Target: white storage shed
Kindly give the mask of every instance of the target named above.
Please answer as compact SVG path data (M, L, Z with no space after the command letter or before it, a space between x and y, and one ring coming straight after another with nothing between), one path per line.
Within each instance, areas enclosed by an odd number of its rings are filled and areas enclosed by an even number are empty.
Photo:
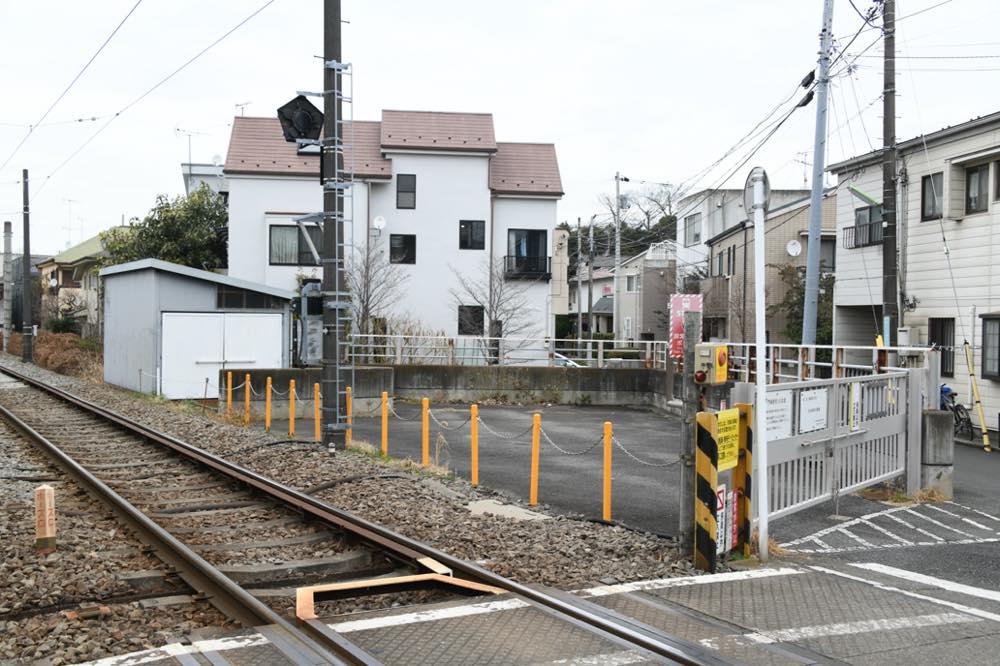
M108 383L145 393L155 393L171 399L215 398L220 396L219 371L228 367L251 368L280 368L289 366L291 342L291 304L294 292L154 259L145 259L102 269L104 322L104 380Z

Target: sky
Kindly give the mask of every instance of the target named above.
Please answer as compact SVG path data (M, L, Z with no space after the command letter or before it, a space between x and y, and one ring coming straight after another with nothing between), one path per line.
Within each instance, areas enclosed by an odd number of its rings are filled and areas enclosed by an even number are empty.
M616 170L630 178L625 191L664 182L692 187L742 186L751 167L764 166L774 187L802 187L810 179L816 102L797 110L743 166L755 139L703 174L778 106L768 122L782 118L805 92L795 86L817 63L822 0L618 0L507 0L501 3L448 0L343 0L344 58L354 69L354 118L378 120L382 109L492 112L498 140L553 142L556 147L565 194L557 209L560 222L600 213L599 195L613 191ZM0 219L15 221L14 247L21 248L21 169L30 168L33 253L55 253L122 221L145 215L160 195L183 195L182 163L188 161L188 134L195 163L225 158L233 115L270 116L298 90L321 89L322 7L320 0L170 0L32 1L0 0L0 165ZM995 36L1000 4L995 0L897 0L897 135L900 140L1000 110L1000 38ZM882 144L882 52L880 31L866 25L848 0L835 0L833 31L841 57L831 91L826 164L865 152ZM19 144L134 6L134 11L42 123ZM149 94L142 95L264 5L259 13ZM862 12L873 0L853 0Z

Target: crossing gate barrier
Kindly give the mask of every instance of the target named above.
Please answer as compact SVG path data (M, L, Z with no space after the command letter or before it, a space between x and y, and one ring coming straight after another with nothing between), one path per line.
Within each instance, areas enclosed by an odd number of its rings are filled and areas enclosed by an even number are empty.
M752 471L752 406L738 403L734 408L716 413L700 412L696 415L695 442L695 516L694 563L697 568L713 574L716 570L719 555L736 549L746 555L750 555ZM720 471L731 477L731 493L725 484L720 485Z

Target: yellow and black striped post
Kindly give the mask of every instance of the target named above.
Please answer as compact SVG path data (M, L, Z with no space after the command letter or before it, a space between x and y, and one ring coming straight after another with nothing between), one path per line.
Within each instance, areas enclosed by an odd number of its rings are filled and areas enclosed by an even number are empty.
M737 404L740 413L739 434L740 449L738 462L734 472L734 483L738 496L737 514L739 546L745 558L750 556L752 531L751 529L752 513L753 427L753 407L749 404Z
M712 573L716 572L717 552L717 504L718 468L717 415L700 411L696 416L695 443L695 519L694 564L696 568Z

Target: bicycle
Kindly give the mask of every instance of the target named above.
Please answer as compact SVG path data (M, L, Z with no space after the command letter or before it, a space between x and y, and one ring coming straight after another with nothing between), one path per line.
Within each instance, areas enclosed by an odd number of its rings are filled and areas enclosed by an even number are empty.
M967 432L968 439L973 439L973 428L971 418L968 409L962 404L957 402L957 393L945 384L942 384L940 388L940 409L952 412L954 421L954 434L957 436Z

